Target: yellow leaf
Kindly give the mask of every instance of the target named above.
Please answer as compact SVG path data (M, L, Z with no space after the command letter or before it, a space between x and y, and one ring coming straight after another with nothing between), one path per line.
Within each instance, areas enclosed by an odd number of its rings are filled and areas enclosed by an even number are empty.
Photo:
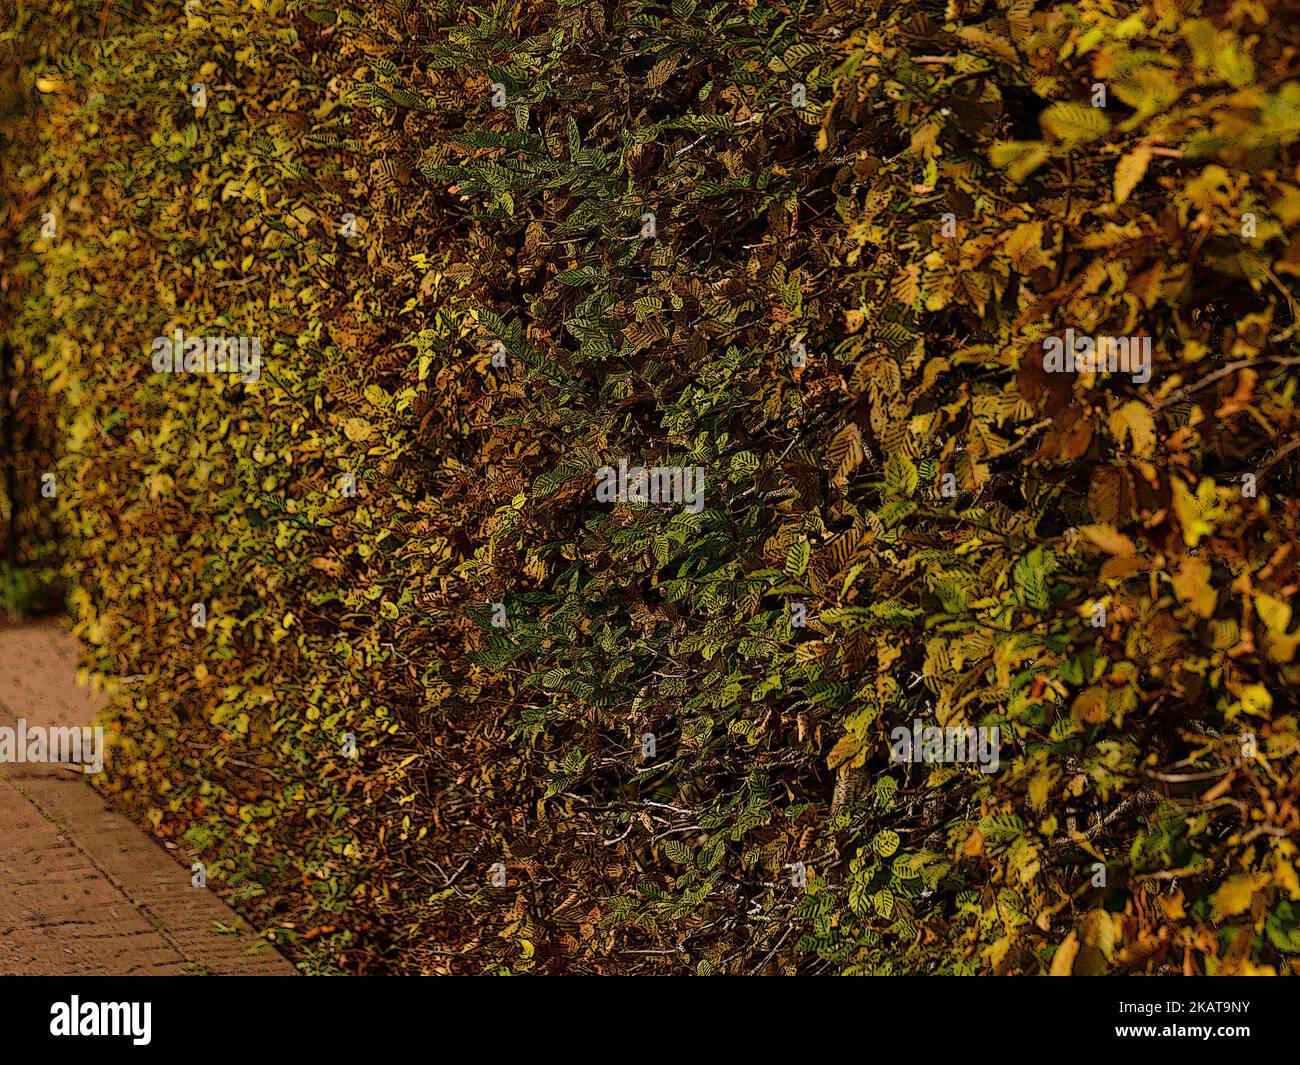
M852 733L846 733L837 743L828 756L828 767L833 769L843 763L854 764L862 764L856 757L863 754L863 742L862 738Z
M1071 713L1074 718L1088 724L1096 724L1106 720L1110 715L1104 689L1094 686L1082 691L1072 705Z
M990 148L989 157L993 166L1005 170L1012 181L1019 183L1048 159L1050 154L1045 145L1040 141L1013 141L1009 142L997 142Z
M372 424L360 417L349 417L344 424L344 432L346 437L353 442L362 442L369 438L373 430Z
M1089 142L1109 133L1109 121L1103 110L1076 101L1060 101L1049 106L1040 117L1040 122L1044 130L1070 147Z
M1171 580L1176 594L1181 602L1186 603L1197 616L1207 618L1212 615L1217 604L1217 595L1209 583L1210 567L1203 559L1192 556L1185 556L1182 561L1177 572Z
M1240 709L1243 713L1258 715L1265 715L1271 710L1273 703L1272 695L1262 683L1254 683L1244 687L1240 693Z
M1292 863L1279 858L1274 874L1275 883L1286 891L1291 900L1300 899L1300 880Z
M1267 878L1260 874L1239 874L1231 877L1214 893L1211 920L1215 922L1243 913L1249 909L1254 895L1258 889Z
M1084 945L1096 948L1108 962L1112 958L1116 939L1115 921L1107 910L1095 909L1087 912L1080 923L1081 939Z
M1156 437L1154 419L1149 407L1144 402L1133 400L1112 412L1109 418L1109 427L1117 442L1122 442L1126 437L1130 440L1133 453L1139 457L1148 457L1153 454Z
M1076 932L1072 930L1058 948L1053 958L1049 976L1067 976L1072 975L1073 962L1079 951L1080 946Z
M1204 493L1200 490L1194 495L1180 479L1174 478L1172 482L1174 510L1182 527L1185 544L1190 547L1195 547L1203 536L1214 533L1214 525L1207 520Z
M1266 647L1268 657L1274 662L1288 662L1292 661L1300 644L1300 628L1294 633L1287 632L1293 613L1291 605L1283 600L1259 591L1254 598L1255 610L1267 630Z
M1167 107L1175 101L1179 94L1179 88L1169 72L1153 65L1139 66L1119 79L1115 86L1115 94L1120 100L1134 109L1136 113L1125 123L1126 128L1133 128L1135 123Z
M1292 615L1292 607L1287 602L1261 592L1256 594L1254 602L1256 612L1271 635L1279 636L1285 635L1289 627Z
M1114 180L1114 197L1116 203L1124 203L1132 191L1143 179L1152 155L1149 145L1141 144L1121 159L1117 165Z
M1110 524L1102 523L1082 526L1080 530L1085 537L1100 549L1111 555L1124 557L1134 555L1136 551L1133 541Z
M1029 222L1017 226L1005 241L1004 248L1014 268L1023 275L1042 267L1049 267L1053 265L1051 257L1043 252L1042 245L1044 226L1043 222Z
M1042 810L1048 798L1053 779L1053 773L1050 767L1044 767L1038 771L1029 783L1028 795L1032 808L1037 811Z

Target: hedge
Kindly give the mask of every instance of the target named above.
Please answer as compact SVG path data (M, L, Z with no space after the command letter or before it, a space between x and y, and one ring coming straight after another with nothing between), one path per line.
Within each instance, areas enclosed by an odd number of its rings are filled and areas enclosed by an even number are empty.
M100 4L53 4L67 46L43 53L39 138L24 183L65 203L62 243L28 246L41 278L10 331L43 380L63 441L58 502L80 635L114 693L109 794L198 859L249 920L312 972L1294 973L1300 942L1297 825L1296 427L1300 97L1290 4L931 2L385 4L373 9L215 0L187 18L141 4L100 30ZM175 330L262 338L258 381L153 373L149 345ZM898 760L899 734L934 727L998 730L997 768ZM612 469L676 469L675 505L603 494ZM1110 372L1062 361L1078 338L1122 338L1127 361ZM701 471L703 496L685 499L681 470Z
M34 266L23 245L33 238L44 242L52 222L57 232L57 218L32 193L30 181L22 171L27 161L25 149L37 134L32 105L36 90L30 79L22 76L23 64L31 62L46 31L39 18L16 32L0 33L0 187L7 191L0 213L0 320L5 326L0 342L0 609L6 617L59 607L61 596L58 549L52 501L58 482L52 478L55 441L51 407L43 401L26 349L11 342L9 325L28 290Z

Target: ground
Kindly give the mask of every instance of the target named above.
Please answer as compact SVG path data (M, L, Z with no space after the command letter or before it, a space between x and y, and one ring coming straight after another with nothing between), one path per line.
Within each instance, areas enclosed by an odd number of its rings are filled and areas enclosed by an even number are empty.
M192 886L188 859L168 852L99 796L79 769L69 765L0 763L0 975L120 975L137 974L290 975L296 971L287 960L243 930L234 912L213 891ZM97 707L89 692L75 684L76 645L69 632L55 623L0 628L0 725L13 727L21 716L30 726L89 725Z

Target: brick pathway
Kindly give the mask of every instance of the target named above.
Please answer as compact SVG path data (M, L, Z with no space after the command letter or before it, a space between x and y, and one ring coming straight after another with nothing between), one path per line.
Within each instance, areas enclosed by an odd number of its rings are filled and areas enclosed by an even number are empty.
M217 923L236 928L238 918L213 892L191 886L190 870L95 793L79 770L61 765L0 763L0 975L114 975L143 974L292 975L297 971L285 958L263 945L255 954L248 949L259 942L246 931L237 935L217 931ZM69 633L54 624L0 627L0 725L13 726L21 716L29 726L88 725L95 710L90 694L75 684L76 646Z

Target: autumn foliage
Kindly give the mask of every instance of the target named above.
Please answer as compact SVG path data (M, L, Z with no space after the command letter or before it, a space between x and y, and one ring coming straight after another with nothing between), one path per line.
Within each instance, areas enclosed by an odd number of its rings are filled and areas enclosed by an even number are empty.
M1295 3L926 1L345 4L205 2L201 13L61 0L7 31L27 49L25 155L1 173L26 203L59 202L61 236L44 241L35 214L5 223L19 251L7 329L60 444L56 520L87 660L113 690L109 795L208 865L233 904L312 972L1294 973L1300 945L1297 551L1300 217L1300 24ZM262 337L265 370L257 383L153 374L147 345L177 327ZM619 460L706 470L704 510L597 500L595 471ZM915 723L999 729L1000 769L891 761L891 735ZM1150 339L1151 373L1049 372L1044 342L1069 335Z

